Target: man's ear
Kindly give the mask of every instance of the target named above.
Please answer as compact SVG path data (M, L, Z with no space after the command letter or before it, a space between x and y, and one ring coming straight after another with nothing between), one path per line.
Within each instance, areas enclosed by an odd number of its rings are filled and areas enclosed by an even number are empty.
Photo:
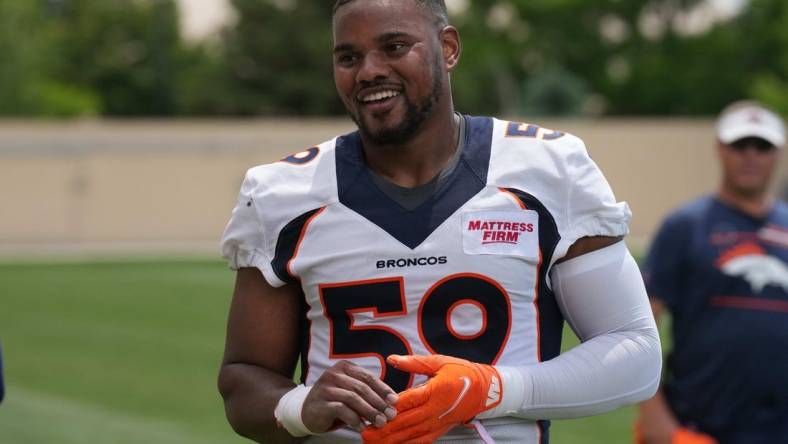
M451 72L458 65L461 52L461 42L458 30L452 26L446 26L440 33L440 37L444 63L447 72Z

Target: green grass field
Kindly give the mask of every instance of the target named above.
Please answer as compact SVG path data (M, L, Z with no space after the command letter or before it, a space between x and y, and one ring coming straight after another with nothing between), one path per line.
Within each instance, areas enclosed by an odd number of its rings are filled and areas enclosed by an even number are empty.
M224 326L234 275L219 261L189 261L145 261L0 265L0 336L5 364L6 398L0 406L0 442L10 444L79 444L94 443L117 444L241 443L246 441L236 436L225 421L222 404L214 384L224 340ZM629 408L589 419L553 422L552 442L556 444L630 443L630 429L635 410ZM567 346L576 343L567 336Z

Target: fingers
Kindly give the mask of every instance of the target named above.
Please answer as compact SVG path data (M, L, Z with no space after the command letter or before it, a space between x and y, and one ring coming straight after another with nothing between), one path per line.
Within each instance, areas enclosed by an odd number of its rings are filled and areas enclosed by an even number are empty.
M426 387L422 386L402 392L398 406L398 413L396 418L381 428L368 427L362 434L365 443L370 442L395 443L428 433L436 428L437 415L429 405L424 405L428 397L423 397ZM405 410L400 407L403 402L408 403L409 410ZM415 393L415 396L407 396Z
M398 369L408 372L422 374L429 376L434 376L437 371L443 366L447 364L457 363L462 364L468 364L468 361L443 355L410 355L406 356L400 355L390 355L387 359L388 363Z
M382 428L388 421L396 416L396 411L386 399L395 397L393 390L373 375L352 363L341 361L323 373L312 388L304 403L302 411L302 420L309 430L316 433L326 432L338 420L359 431L365 426L365 422Z
M362 383L361 390L365 392L365 397L371 405L380 411L385 413L387 409L391 409L392 415L389 419L392 419L396 411L391 407L398 402L398 395L391 388L375 375L373 375L359 366L352 365L347 368L348 375L356 379Z
M433 376L442 363L435 362L434 355L411 355L407 356L397 355L390 355L387 359L388 363L398 369L406 372L422 374L429 376Z
M365 443L396 443L410 438L428 433L434 425L430 420L431 416L427 411L418 409L398 414L397 418L390 422L386 426L379 428L369 427L362 432L362 436Z
M398 412L403 412L424 405L429 400L431 392L431 387L429 383L406 390L399 395L399 400L396 405Z
M364 424L359 415L353 410L340 402L332 402L325 405L324 409L328 412L330 412L332 417L340 421L354 429L360 432L364 429Z
M447 425L439 426L433 421L422 417L417 419L414 415L406 420L410 425L394 431L390 427L393 422L382 429L367 428L362 434L364 444L383 444L406 443L414 444L421 443L432 443L453 427L453 425Z
M385 407L381 410L369 404L368 400L361 396L356 391L340 388L332 388L327 390L329 399L340 402L345 406L351 409L362 418L377 427L383 427L388 421L385 410L391 407Z
M390 434L407 429L416 430L420 433L426 433L431 427L431 421L436 415L430 410L425 408L423 409L414 409L398 413L398 416L393 420L380 429L383 434Z

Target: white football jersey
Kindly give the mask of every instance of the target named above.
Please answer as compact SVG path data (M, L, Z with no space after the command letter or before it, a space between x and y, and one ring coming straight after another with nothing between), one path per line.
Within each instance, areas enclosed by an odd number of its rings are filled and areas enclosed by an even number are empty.
M222 252L233 269L256 266L271 285L299 284L304 291L308 331L302 352L302 381L311 386L325 370L340 360L349 360L377 374L398 393L425 380L385 365L388 354L446 354L482 363L512 366L532 365L559 355L563 320L547 279L551 267L577 239L587 236L622 236L627 234L630 213L626 203L617 203L605 178L588 155L580 138L531 125L466 115L466 138L459 164L435 194L415 210L406 211L375 186L364 163L359 133L342 136L277 162L249 169L222 241ZM546 441L549 422L504 418L483 421L497 442L536 443ZM358 433L346 428L308 442L359 441ZM457 428L441 440L471 442L475 433Z

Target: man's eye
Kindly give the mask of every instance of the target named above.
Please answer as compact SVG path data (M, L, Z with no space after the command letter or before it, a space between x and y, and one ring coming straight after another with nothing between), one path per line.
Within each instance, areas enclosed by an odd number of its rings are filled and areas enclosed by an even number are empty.
M340 64L345 65L349 65L355 62L356 60L356 56L351 54L342 54L344 55L339 55L336 60Z
M387 46L388 53L389 52L399 52L403 50L407 46L403 43L392 43Z

